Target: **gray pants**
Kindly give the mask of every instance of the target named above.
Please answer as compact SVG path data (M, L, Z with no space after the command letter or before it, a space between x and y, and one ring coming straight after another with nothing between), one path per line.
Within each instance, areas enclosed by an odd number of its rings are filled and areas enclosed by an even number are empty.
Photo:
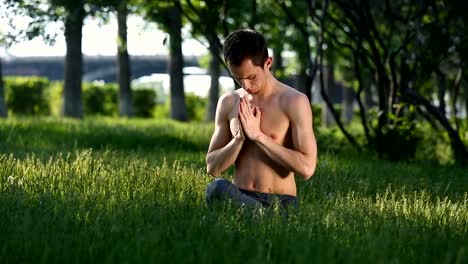
M280 194L275 194L263 193L240 189L228 180L222 178L218 178L209 184L206 190L206 200L208 207L212 206L213 202L218 201L229 201L238 206L246 205L245 206L254 208L257 207L269 207L274 204L275 201L279 202L281 206L285 208L291 205L296 208L298 207L298 202L295 196Z

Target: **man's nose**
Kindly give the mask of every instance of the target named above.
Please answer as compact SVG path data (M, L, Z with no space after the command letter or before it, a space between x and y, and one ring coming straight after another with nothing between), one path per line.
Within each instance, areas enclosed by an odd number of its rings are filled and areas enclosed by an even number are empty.
M250 83L246 80L241 80L242 89L243 87L246 91L247 90L250 88Z

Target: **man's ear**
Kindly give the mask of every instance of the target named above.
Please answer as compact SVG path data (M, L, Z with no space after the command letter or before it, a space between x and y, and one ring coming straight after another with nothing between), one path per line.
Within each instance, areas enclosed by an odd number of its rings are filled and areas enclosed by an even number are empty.
M264 67L268 69L268 70L271 69L273 60L272 57L269 57L265 60Z

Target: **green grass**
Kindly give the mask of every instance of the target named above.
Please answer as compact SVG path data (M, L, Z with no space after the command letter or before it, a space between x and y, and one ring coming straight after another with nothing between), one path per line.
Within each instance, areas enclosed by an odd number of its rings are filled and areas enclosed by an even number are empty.
M0 121L0 263L134 262L181 263L357 263L466 263L468 259L468 171L466 167L442 166L427 162L411 163L393 163L378 159L369 153L356 153L348 149L338 151L332 146L320 146L320 138L330 136L319 133L319 164L315 176L309 181L298 180L300 210L285 219L276 210L252 213L228 207L218 212L207 210L204 201L204 188L212 179L206 174L204 160L213 126L194 123L184 124L166 120L124 120L96 118L82 121L45 118L16 118Z

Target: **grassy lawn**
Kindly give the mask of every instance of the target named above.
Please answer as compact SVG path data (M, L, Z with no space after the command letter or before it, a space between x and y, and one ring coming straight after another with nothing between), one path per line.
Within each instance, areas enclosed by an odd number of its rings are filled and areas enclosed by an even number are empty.
M373 154L342 150L320 145L320 139L329 136L324 132L317 135L319 147L319 163L315 176L309 181L298 180L300 210L285 219L274 210L254 214L228 207L218 212L209 211L204 204L204 189L211 179L205 171L205 156L213 126L194 123L185 124L164 120L124 120L95 118L82 121L41 118L15 118L0 121L0 263L136 262L179 263L356 263L468 263L468 168L452 166L440 166L429 162L407 163L395 163L377 159ZM232 169L223 176L231 178Z

